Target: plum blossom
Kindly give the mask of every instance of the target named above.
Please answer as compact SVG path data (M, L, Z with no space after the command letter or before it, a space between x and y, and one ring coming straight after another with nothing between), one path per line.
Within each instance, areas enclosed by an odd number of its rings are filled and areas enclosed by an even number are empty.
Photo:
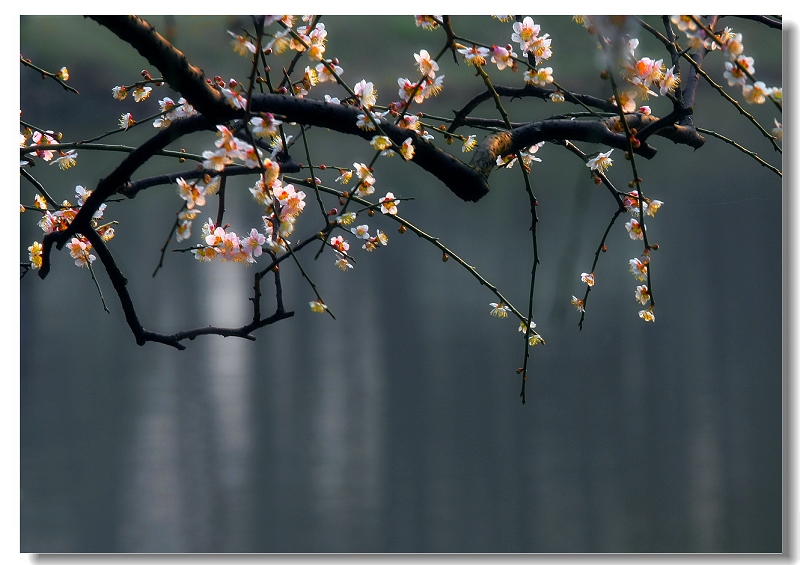
M475 46L469 48L461 46L463 47L456 50L463 55L466 62L471 65L478 66L486 64L486 58L490 52L488 48Z
M647 276L647 262L643 262L637 258L629 260L630 266L630 270L634 277L641 281L646 280Z
M592 170L597 171L601 173L611 166L613 162L609 155L613 152L613 148L608 151L609 152L600 153L596 156L588 161L585 165Z
M357 238L366 240L370 238L368 231L369 229L368 225L364 224L365 225L361 225L351 228L350 230Z
M643 225L635 219L633 217L630 221L625 224L625 226L632 240L643 239Z
M419 70L424 76L434 78L436 73L439 69L439 65L435 60L431 59L430 54L425 50L423 49L418 53L413 54L417 62Z
M641 285L636 287L635 293L635 297L641 304L645 304L650 298L650 294L646 285Z
M372 82L368 82L362 79L361 81L354 86L353 91L359 99L362 106L366 109L372 108L375 104L377 100L377 91L374 87Z
M30 264L33 269L37 270L41 268L43 259L42 260L43 245L37 241L34 241L32 245L28 247Z
M89 267L92 262L96 260L95 255L88 253L93 247L83 238L75 238L73 237L67 247L69 248L71 257L75 259L75 265L81 267Z
M515 62L513 58L516 56L511 45L510 44L504 47L493 45L491 50L492 54L491 62L497 64L498 70L504 70L506 67L513 68Z
M60 154L60 156L50 162L50 165L57 164L60 170L66 170L76 165L76 159L78 155L74 150L70 150Z
M554 81L552 74L552 67L542 67L535 70L530 69L523 74L524 81L529 84L542 87L546 86Z
M383 214L396 215L397 213L397 202L392 192L387 192L385 197L380 198L379 202L381 203L381 211Z
M492 308L490 311L490 315L495 316L501 318L506 318L511 310L501 302L499 303L489 303Z
M178 195L187 202L186 207L191 210L196 206L204 206L206 202L205 197L205 192L204 187L197 182L190 183L179 177L176 181L178 188Z
M149 96L153 88L146 86L139 86L134 89L132 94L134 99L137 103L142 101L149 97Z
M442 15L415 15L415 19L417 27L420 27L426 30L432 30L439 26L438 21L442 20Z
M762 104L766 101L766 97L771 96L773 88L767 88L763 81L758 81L751 85L745 85L742 92L745 99L749 104Z

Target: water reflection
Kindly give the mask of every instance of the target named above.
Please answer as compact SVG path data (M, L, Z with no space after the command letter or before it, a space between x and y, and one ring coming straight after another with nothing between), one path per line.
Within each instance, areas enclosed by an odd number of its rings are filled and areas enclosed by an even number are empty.
M780 205L780 182L764 182L760 167L743 165L741 179L721 194L696 188L716 186L719 172L702 165L731 158L708 147L696 154L662 144L663 160L700 171L690 186L679 169L643 164L654 178L651 190L667 203L651 227L662 248L654 262L659 320L645 327L638 321L627 260L640 252L617 225L598 268L592 308L582 333L569 300L614 207L583 176L544 164L536 177L541 235L535 318L548 343L535 351L527 405L519 405L517 373L522 351L516 324L488 316L493 295L422 240L372 221L390 234L390 246L360 260L353 273L338 273L329 258L300 257L339 319L309 313L306 303L315 296L288 263L283 275L285 298L296 316L257 332L257 342L201 335L182 353L156 343L137 348L112 297L110 317L101 312L90 278L62 257L48 280L22 280L21 471L21 538L23 551L193 552L216 551L416 551L603 552L779 551L781 542L781 346L780 229L773 210ZM381 163L387 188L419 199L403 203L404 214L451 245L521 305L525 302L530 261L527 200L514 180L497 180L485 202L467 205L453 200L441 187ZM229 264L199 266L188 257L172 256L157 280L148 280L163 235L138 229L142 221L132 213L114 241L127 275L144 274L143 280L132 283L145 327L164 332L202 324L237 325L248 319L253 270ZM237 226L250 195L230 184L228 219ZM140 195L132 205L155 203L169 213L175 203L171 190ZM748 202L755 182L772 202L760 207ZM541 156L559 164L564 156L545 147ZM23 223L23 242L39 235Z

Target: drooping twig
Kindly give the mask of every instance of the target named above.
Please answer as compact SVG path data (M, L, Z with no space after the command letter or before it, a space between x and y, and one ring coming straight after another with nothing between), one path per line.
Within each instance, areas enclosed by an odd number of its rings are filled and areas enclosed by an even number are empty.
M33 64L30 59L26 59L20 54L20 61L22 65L41 73L42 78L51 78L61 85L67 91L79 94L78 90L69 85L55 73L50 72L40 68Z
M754 159L763 166L769 169L782 178L782 172L778 169L761 158L754 152L747 149L735 141L724 136L714 131L703 128L697 128L699 132L715 137L733 146Z

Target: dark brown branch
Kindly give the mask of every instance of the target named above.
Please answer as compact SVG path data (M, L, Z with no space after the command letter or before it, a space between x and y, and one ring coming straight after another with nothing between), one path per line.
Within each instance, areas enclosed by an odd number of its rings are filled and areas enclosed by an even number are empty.
M495 90L501 96L513 98L533 97L548 101L553 91L531 85L527 85L523 87L511 87L496 85ZM465 124L465 119L482 103L491 99L492 95L487 90L482 92L470 100L462 109L454 112L455 118L448 129L451 134L459 127ZM587 95L565 92L565 97L567 101L577 100L586 105L610 112L616 112L615 106L606 100Z
M572 120L546 120L530 123L507 132L499 132L488 136L479 144L469 165L481 173L486 180L496 165L497 157L521 150L541 141L564 140L581 141L604 144L609 147L618 148L624 151L628 151L628 142L624 134L618 133L621 129L618 116L600 121L591 122ZM691 128L673 126L659 129L659 133L675 142L694 146L703 139ZM638 113L625 115L629 127L640 129L659 120L654 117ZM649 159L655 156L657 149L643 142L635 153Z
M411 162L419 166L441 180L452 192L465 201L476 201L488 193L489 187L485 180L479 173L456 158L423 139L413 131L382 122L381 127L389 138L398 145L402 145L406 138L411 137L415 147L415 155ZM283 115L289 121L326 128L341 133L357 136L370 141L376 133L359 129L356 124L358 114L363 113L360 109L344 105L327 103L323 101L271 94L253 95L250 108L254 112L269 112Z
M163 343L181 350L186 348L180 341L187 339L191 340L200 335L220 335L226 337L233 336L253 340L252 331L294 315L294 312L288 312L283 309L279 282L276 282L278 298L278 308L274 314L267 318L255 320L238 328L226 328L211 326L182 331L169 335L145 330L139 319L127 288L127 280L118 267L115 260L102 239L95 230L91 229L84 233L102 262L118 296L127 322L136 340L137 345L143 346L148 341Z
M79 232L85 234L92 229L90 224L92 216L106 200L129 181L131 175L157 152L163 149L172 142L186 134L212 128L212 124L204 116L196 116L174 122L169 128L162 130L128 155L117 168L106 177L100 180L97 187L83 205L73 221L65 230L48 234L43 239L42 267L39 271L40 278L44 279L50 271L49 255L53 244L60 250L68 239Z
M782 22L767 16L755 15L735 15L733 16L720 16L720 18L727 17L737 17L737 18L749 20L764 24L774 29L782 30Z
M701 78L700 71L707 51L702 49L693 56L692 58L696 64L691 67L686 74L686 78L682 78L682 90L683 102L686 107L694 107L696 92ZM707 16L708 28L714 29L718 16ZM681 125L692 125L692 118L688 116L681 121Z
M241 111L236 110L225 102L220 92L207 83L203 70L189 64L184 55L162 36L147 22L135 16L88 16L111 31L134 48L155 67L160 70L164 79L173 89L181 94L198 112L218 123L241 115Z

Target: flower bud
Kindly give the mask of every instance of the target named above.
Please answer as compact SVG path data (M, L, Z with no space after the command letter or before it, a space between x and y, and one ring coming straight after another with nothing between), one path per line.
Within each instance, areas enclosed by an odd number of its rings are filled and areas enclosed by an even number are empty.
M405 233L406 229L407 228L403 225L400 225L398 229L398 233L402 234Z
M443 253L442 258L442 262L447 262L449 259L449 255L447 253Z

